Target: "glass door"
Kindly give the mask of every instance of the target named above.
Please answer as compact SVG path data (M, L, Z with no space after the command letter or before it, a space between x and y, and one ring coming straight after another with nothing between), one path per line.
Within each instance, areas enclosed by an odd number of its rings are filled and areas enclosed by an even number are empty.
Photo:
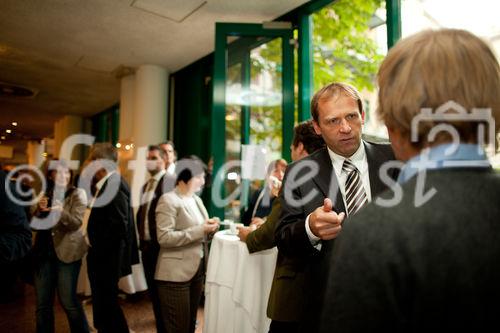
M211 213L220 217L238 220L240 210L245 208L253 188L258 188L264 175L267 163L278 158L289 159L289 148L292 138L294 121L293 78L293 54L292 29L265 29L259 24L239 24L217 23L216 28L216 40L214 86L214 100L212 118L211 149L214 160Z

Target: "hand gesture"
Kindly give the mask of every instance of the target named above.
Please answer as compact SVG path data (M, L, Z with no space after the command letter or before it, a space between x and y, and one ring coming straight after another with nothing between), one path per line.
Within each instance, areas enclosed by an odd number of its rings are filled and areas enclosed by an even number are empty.
M217 217L213 217L215 218L207 219L203 225L205 234L211 234L217 231L219 227L219 220Z
M238 230L238 237L239 237L241 241L245 242L247 238L248 234L256 230L257 227L255 225L251 225L247 227L245 226L239 225L237 226Z
M326 198L322 207L319 207L312 212L309 218L309 226L313 234L323 240L328 240L333 239L337 237L341 230L341 225L345 217L345 213L337 214L333 209L333 205L330 199Z
M261 218L257 217L253 217L251 221L250 226L255 226L255 228L259 228L261 225L265 223L265 220Z

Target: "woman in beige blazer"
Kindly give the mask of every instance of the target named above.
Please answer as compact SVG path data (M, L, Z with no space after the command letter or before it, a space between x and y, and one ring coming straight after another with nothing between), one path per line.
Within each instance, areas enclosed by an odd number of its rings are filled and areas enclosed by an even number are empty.
M208 254L204 252L203 243L207 236L215 232L219 227L217 219L209 219L207 212L201 200L195 193L201 190L204 183L204 165L197 157L179 161L176 168L177 172L176 186L173 191L163 194L159 200L156 210L157 236L160 247L155 276L164 326L169 333L194 333L198 305L200 300L205 269L202 258Z
M55 291L57 289L60 302L66 312L71 332L89 332L87 320L81 304L78 300L76 295L77 283L82 258L88 249L81 229L83 217L86 209L87 201L85 192L71 185L71 173L65 162L61 161L54 161L56 168L52 167L46 173L47 187L44 197L39 201L35 214L40 218L45 218L47 225L54 225L51 229L37 231L33 252L35 260L35 269L34 280L37 299L36 308L36 320L37 332L54 332L54 318L53 303Z

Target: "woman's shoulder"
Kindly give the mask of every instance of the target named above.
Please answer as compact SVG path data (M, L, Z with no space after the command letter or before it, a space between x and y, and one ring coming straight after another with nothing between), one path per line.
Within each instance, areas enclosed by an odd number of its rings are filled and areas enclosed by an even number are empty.
M160 202L169 203L174 203L181 202L181 200L174 189L161 195L160 199L159 200Z
M67 199L74 201L79 201L84 203L85 205L87 202L87 196L85 190L82 189L77 187L73 187L68 190L70 192L68 196L67 195Z

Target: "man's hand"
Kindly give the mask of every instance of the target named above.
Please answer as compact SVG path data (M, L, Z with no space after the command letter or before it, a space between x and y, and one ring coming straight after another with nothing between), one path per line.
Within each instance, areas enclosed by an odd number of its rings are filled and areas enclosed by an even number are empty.
M247 236L252 232L256 230L256 229L255 225L252 225L248 227L242 226L237 226L238 230L238 236L242 242L246 242Z
M309 226L313 234L323 240L328 240L333 239L337 237L341 230L341 225L345 217L345 213L338 214L333 210L333 206L331 201L329 198L325 198L323 206L316 209L311 214L309 218Z
M254 227L258 228L263 224L265 223L265 220L261 218L257 217L253 217L251 221L250 226L256 226Z

